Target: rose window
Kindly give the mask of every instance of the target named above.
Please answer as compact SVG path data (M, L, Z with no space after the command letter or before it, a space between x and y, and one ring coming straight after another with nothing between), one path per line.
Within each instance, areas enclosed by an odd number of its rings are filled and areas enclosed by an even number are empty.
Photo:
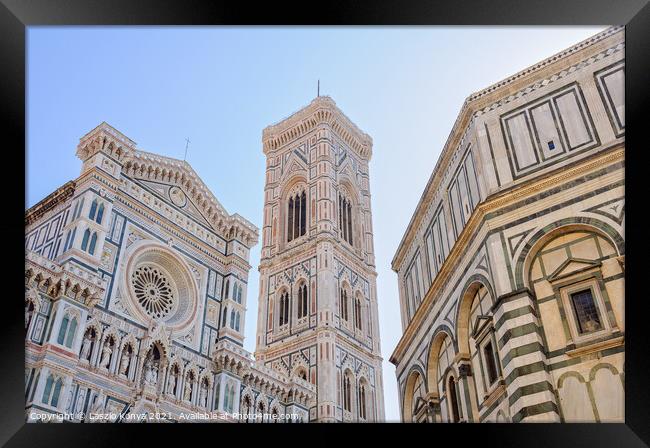
M143 241L135 244L127 256L127 260L122 279L122 290L127 293L129 299L123 302L128 312L148 325L152 320L178 333L191 329L192 323L196 321L198 309L198 290L196 280L190 268L182 258L169 247L147 241Z
M150 265L144 265L137 268L132 275L133 289L138 302L149 315L156 319L164 317L171 311L175 302L175 296L172 285L161 269Z

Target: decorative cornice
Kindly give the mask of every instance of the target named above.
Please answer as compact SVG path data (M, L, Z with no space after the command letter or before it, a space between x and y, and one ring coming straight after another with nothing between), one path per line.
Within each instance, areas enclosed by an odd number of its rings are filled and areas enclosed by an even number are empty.
M372 138L355 125L336 105L334 101L328 96L318 96L310 104L277 123L265 128L262 135L263 151L266 155L307 134L321 124L326 124L347 144L363 158L369 160L372 154Z
M568 75L574 71L624 48L624 26L614 26L515 74L493 85L471 95L465 100L424 190L392 260L392 269L398 271L405 255L421 224L426 209L437 193L446 171L455 152L475 118L480 115L534 91Z
M25 226L28 226L43 217L47 213L66 201L66 200L74 195L75 187L75 181L68 181L52 193L27 210L25 216Z
M445 286L453 274L457 272L457 266L465 255L468 242L482 228L486 216L497 211L502 208L543 191L547 190L602 167L624 160L625 151L624 144L622 143L608 151L594 156L572 167L562 167L543 177L512 190L495 194L479 205L475 209L443 264L440 271L429 288L416 312L406 328L402 337L395 348L390 358L391 363L397 365L406 351L410 346L417 332L421 328L425 320L431 313L437 298L445 292Z
M107 286L106 280L102 279L98 276L83 270L71 263L65 263L61 265L31 251L26 251L25 260L25 278L26 286L44 287L49 295L55 298L65 295L70 297L91 308L99 302Z

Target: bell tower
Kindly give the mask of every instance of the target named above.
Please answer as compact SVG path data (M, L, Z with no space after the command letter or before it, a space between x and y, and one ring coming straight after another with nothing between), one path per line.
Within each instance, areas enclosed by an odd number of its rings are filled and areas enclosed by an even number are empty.
M266 366L317 385L317 402L310 410L310 420L327 422L344 421L384 421L383 385L377 309L376 279L369 180L369 163L372 152L372 139L346 117L330 97L319 96L301 110L263 131L263 150L266 157L266 172L258 318L256 358Z

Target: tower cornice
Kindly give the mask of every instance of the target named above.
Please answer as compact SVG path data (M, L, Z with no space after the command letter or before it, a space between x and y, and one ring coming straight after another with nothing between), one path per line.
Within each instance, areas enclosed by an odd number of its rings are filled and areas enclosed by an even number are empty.
M312 100L310 104L277 123L265 128L262 135L263 151L267 155L304 136L322 124L326 125L361 157L366 160L370 160L372 153L372 138L358 127L337 107L335 102L328 96L320 96Z

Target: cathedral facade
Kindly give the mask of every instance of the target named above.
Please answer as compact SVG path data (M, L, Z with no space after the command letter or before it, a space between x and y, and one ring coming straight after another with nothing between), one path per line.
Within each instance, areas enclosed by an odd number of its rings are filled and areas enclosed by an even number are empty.
M142 421L308 421L316 398L316 386L300 376L285 374L255 361L243 347L250 250L258 241L258 229L238 214L229 215L188 163L139 150L133 141L104 122L80 139L76 154L82 161L81 174L26 211L25 324L25 386L27 421Z
M308 414L311 421L328 422L367 422L384 420L383 389L377 307L376 279L369 180L369 163L372 152L372 139L345 116L331 98L319 96L304 108L277 124L266 128L263 133L263 150L266 157L266 176L259 291L256 359L271 369L302 378L316 386L316 399Z
M391 264L398 277L403 334L390 359L396 367L402 421L413 422L624 422L624 223L624 163L625 141L624 85L624 28L612 27L467 98L461 110Z

